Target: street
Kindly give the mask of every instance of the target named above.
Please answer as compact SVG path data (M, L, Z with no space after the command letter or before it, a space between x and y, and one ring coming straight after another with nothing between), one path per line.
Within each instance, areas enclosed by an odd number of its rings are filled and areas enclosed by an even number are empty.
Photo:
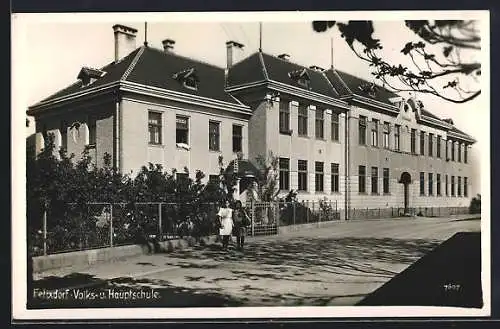
M63 307L114 307L133 306L156 307L259 306L297 306L354 305L458 232L480 232L480 220L457 216L457 218L413 218L370 220L356 220L336 223L326 227L293 232L276 236L247 238L245 252L236 251L233 243L228 252L223 252L217 244L160 254L146 255L80 269L61 269L34 275L34 289L68 289L75 296L82 292L95 291L107 297L81 300L71 297L61 300L34 299L32 307L46 308L56 305ZM157 296L152 299L121 297L117 293L131 291L157 291Z

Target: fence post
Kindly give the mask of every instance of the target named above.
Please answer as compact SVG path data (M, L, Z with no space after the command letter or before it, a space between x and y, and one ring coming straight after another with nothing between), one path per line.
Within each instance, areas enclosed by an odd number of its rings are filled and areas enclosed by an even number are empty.
M296 203L294 202L292 202L293 208L293 225L295 225L296 221Z
M162 205L161 201L158 205L158 222L159 228L158 226L159 232L159 241L163 241L162 226L162 213L161 211Z
M110 247L113 247L113 230L113 204L110 204Z
M46 257L47 253L47 206L44 207L43 218L43 252Z

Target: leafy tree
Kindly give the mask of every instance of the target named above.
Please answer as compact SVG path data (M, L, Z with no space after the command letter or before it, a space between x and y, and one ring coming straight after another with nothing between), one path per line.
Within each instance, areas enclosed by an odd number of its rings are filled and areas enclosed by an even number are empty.
M481 65L474 55L480 50L481 37L476 21L464 20L406 20L403 25L415 34L415 40L407 40L400 52L407 57L409 65L394 63L379 53L383 48L381 40L376 38L374 25L372 21L350 21L346 22L326 21L316 21L311 24L316 32L323 32L336 26L344 39L356 56L369 64L373 68L372 75L386 86L395 91L406 91L430 94L454 103L465 103L479 96L481 92L480 85L478 80L481 74Z
M257 165L263 174L262 179L258 181L257 186L257 194L260 201L267 202L276 201L279 193L279 157L275 156L271 151L266 157L261 155L256 158Z

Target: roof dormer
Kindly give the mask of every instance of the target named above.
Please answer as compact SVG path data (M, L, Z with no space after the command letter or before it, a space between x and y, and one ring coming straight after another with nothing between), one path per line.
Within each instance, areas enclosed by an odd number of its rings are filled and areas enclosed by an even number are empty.
M288 73L289 77L302 87L309 88L310 78L309 74L306 68L293 71Z
M375 98L379 87L374 83L363 83L358 86L358 90L359 90L364 93L373 98Z
M178 72L173 75L173 79L177 80L178 82L182 84L185 88L193 90L197 90L198 88L199 83L199 79L195 68L191 68Z
M98 69L87 67L82 67L77 77L77 79L81 80L82 82L82 86L86 86L91 84L98 79L105 75L106 72L103 71Z

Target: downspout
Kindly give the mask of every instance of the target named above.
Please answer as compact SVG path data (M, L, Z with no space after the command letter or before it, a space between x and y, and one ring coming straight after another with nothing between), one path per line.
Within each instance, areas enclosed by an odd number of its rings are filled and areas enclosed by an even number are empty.
M350 110L346 111L345 128L345 155L344 159L345 163L344 167L345 171L345 180L344 178L345 184L345 207L344 205L345 211L345 220L349 220L349 205L350 191L350 187L349 166L350 168L349 159L349 111Z
M115 167L118 172L121 172L122 158L122 147L121 136L122 120L121 101L119 97L118 96L115 102L115 135Z

